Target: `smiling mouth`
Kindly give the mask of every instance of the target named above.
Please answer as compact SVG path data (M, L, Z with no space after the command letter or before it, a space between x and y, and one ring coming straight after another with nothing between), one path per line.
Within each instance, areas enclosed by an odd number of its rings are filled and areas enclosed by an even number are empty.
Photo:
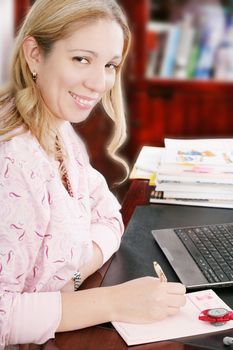
M87 98L82 97L70 91L69 92L69 93L75 101L78 104L84 107L88 107L90 108L94 106L96 102L96 99L92 99L87 97Z

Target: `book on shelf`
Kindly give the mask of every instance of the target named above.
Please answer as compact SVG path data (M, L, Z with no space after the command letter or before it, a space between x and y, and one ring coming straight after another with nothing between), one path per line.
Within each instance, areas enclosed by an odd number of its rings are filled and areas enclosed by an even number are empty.
M151 194L151 202L161 202L181 204L191 204L196 205L215 206L233 208L233 139L165 139L165 150L162 155L160 164L157 173L156 191Z
M199 37L199 33L196 31L193 38L193 42L191 47L188 59L187 68L187 78L193 78L195 74L196 69L198 60L200 54Z
M155 68L158 55L159 37L157 33L148 30L147 33L147 66L146 75L148 78L155 75Z
M160 70L164 59L165 52L165 48L168 36L172 26L170 23L156 21L152 21L147 23L147 50L148 54L146 75L148 78L159 75Z
M159 74L161 78L168 78L173 76L176 62L176 59L178 44L180 41L180 26L176 25L171 25L169 30L168 33L166 43L164 50L163 60L162 60Z
M184 6L181 16L174 21L168 22L163 22L152 20L148 23L147 30L149 35L155 39L149 42L154 44L148 46L148 62L146 74L148 78L155 76L163 78L172 78L183 79L187 78L202 79L233 80L233 22L232 17L219 0L212 3L204 3L201 1L190 1L190 6Z
M193 18L191 14L187 13L188 14L185 14L183 19L180 24L180 39L178 43L175 65L173 76L180 79L189 77L188 76L188 70L190 70L190 62L192 58L192 64L194 65L193 59L195 51L192 51L193 47L194 47L195 29L192 23L193 22ZM193 57L190 57L192 53Z
M200 15L199 23L200 41L200 51L195 74L195 78L208 79L214 76L214 71L216 53L221 42L224 38L224 30L226 23L224 14L224 10L219 1L215 3L207 4L199 7L198 13L196 13Z
M220 80L231 81L233 80L233 21L232 17L231 17L229 22L225 31L225 37L223 41L222 39L221 45L219 45L216 55L214 71L214 77L216 80Z

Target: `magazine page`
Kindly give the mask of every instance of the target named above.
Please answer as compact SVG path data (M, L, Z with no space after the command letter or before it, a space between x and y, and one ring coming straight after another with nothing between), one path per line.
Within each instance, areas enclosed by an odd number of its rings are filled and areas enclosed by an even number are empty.
M165 151L163 159L163 163L171 163L179 165L185 165L189 166L193 165L206 166L206 172L208 169L208 167L222 167L223 170L224 167L233 169L233 139L165 139Z
M164 148L163 147L143 146L139 153L135 163L129 177L131 179L147 179L151 180L152 178L155 183L155 179L158 168Z

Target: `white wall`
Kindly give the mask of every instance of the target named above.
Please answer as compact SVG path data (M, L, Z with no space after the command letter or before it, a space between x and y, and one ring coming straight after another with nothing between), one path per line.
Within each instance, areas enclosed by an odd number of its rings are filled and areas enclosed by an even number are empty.
M14 37L14 0L0 0L0 86L7 80L9 63L10 60Z

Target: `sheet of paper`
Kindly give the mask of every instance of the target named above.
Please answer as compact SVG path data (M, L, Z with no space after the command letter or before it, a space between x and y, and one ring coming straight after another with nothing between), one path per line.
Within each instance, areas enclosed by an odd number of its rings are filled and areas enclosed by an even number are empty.
M141 150L135 163L135 167L138 169L151 172L155 172L157 170L164 148L160 147L143 146Z
M139 154L131 172L129 178L132 179L145 179L150 180L150 185L152 186L156 184L156 175L157 171L164 148L161 147L143 146L139 153Z
M201 311L215 307L222 307L231 310L217 295L213 290L205 290L187 294L187 300L186 304L177 315L168 317L166 319L150 324L133 324L118 322L113 322L113 325L128 345L132 345L166 340L189 336L191 336L220 331L233 328L233 321L229 321L224 325L218 327L206 322L198 320L198 317Z

